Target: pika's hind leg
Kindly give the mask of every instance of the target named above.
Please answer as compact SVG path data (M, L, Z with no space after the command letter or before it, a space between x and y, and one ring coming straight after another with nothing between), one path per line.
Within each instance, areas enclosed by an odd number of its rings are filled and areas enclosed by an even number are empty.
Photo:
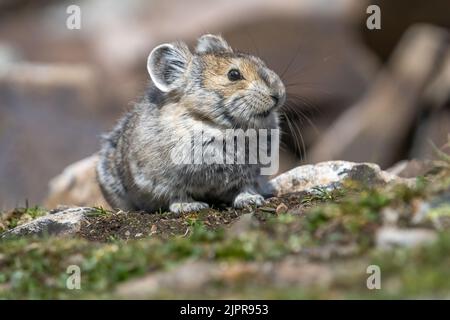
M182 199L184 200L177 199L179 200L172 201L169 206L170 211L175 213L179 213L197 211L207 208L209 208L208 204L204 202L199 202L195 201L192 199Z
M260 206L264 203L264 197L261 195L251 187L246 187L238 193L235 197L233 201L233 207L238 208L243 208L247 206L253 205Z

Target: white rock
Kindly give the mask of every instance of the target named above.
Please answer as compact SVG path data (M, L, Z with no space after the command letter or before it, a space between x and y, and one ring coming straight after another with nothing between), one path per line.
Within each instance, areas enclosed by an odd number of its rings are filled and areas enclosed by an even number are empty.
M297 167L280 175L273 179L263 186L263 193L269 195L282 196L280 195L296 192L303 192L314 193L316 188L331 190L339 188L344 180L349 179L369 186L377 184L385 184L394 181L406 180L381 170L378 165L370 163L357 163L345 161L328 161L312 165L305 165Z
M99 186L96 179L96 173L95 168L98 161L98 155L96 154L74 163L65 168L61 174L51 180L49 184L49 193L46 200L44 202L44 207L53 208L63 204L63 205L101 207L109 209L109 206L103 197Z
M3 233L0 238L9 238L17 236L32 235L68 235L73 234L79 231L82 223L85 219L85 214L94 210L96 210L91 208L72 208L52 214L48 214L16 227Z
M381 227L377 232L376 237L376 241L377 247L385 249L395 247L412 247L428 243L435 241L437 237L435 232L431 230L415 228L416 229L400 229L392 227Z

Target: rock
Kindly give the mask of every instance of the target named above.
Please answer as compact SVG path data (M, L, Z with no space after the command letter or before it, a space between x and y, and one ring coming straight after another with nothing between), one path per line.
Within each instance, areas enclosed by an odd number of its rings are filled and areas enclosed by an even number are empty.
M96 173L95 169L98 159L98 155L95 154L91 156L69 165L61 174L51 180L49 184L49 193L44 203L44 207L53 208L62 204L66 205L83 206L99 206L108 209L110 208L103 196L96 180Z
M96 209L89 208L72 208L53 214L48 214L16 227L3 233L0 238L12 238L18 236L23 236L34 235L41 236L45 235L60 236L70 235L79 231L86 214Z
M378 165L369 163L356 163L344 161L329 161L311 165L300 166L280 175L273 179L263 186L263 193L266 195L280 196L285 194L297 192L302 192L315 193L317 188L324 188L328 190L336 189L341 187L345 181L352 181L367 186L372 186L382 184L386 184L394 181L399 182L407 182L407 181L387 172L381 170Z
M414 228L416 229L400 229L392 227L382 227L377 231L376 238L376 243L378 247L384 249L398 246L403 247L412 247L432 242L437 238L436 234L433 230Z
M437 166L430 160L421 160L413 159L411 160L402 160L386 170L388 172L397 176L405 178L412 178L425 175Z
M410 180L397 177L396 175L381 170L378 165L370 163L357 163L345 161L329 161L311 165L306 165L300 166L282 174L271 180L262 187L263 194L267 196L279 196L285 194L297 192L305 192L314 193L316 188L325 188L330 190L342 187L342 182L350 180L366 186L371 186L393 182L405 183L409 183ZM109 210L109 206L102 194L95 177L95 167L99 157L95 154L67 167L62 174L51 180L49 194L44 205L51 208L60 205L89 206L100 206Z

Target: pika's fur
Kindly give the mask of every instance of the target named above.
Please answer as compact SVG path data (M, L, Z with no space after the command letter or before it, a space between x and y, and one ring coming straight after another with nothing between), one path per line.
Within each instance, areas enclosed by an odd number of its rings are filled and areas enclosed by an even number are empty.
M261 205L265 200L257 191L260 164L177 164L173 162L173 153L187 135L200 126L207 132L215 132L227 129L278 129L277 109L285 102L285 88L279 77L258 58L247 54L234 52L222 37L208 34L199 38L195 51L191 53L186 44L179 42L157 46L149 55L147 67L153 83L140 103L122 118L111 132L104 137L97 169L98 180L105 197L112 207L124 210L138 210L153 211L167 208L174 212L196 211L207 207L212 203L227 203L239 208L250 204ZM204 144L210 151L219 148L210 141ZM185 143L184 147L190 151L192 144Z

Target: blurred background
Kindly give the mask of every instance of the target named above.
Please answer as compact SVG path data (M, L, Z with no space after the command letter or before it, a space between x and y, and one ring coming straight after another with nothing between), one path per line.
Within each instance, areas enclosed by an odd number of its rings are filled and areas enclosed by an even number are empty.
M283 139L280 172L301 164L334 159L374 162L387 169L406 159L433 159L431 141L440 148L446 143L450 129L450 53L449 49L450 5L449 0L386 0L382 1L350 0L278 0L268 1L246 0L157 0L145 1L93 0L89 1L33 0L0 0L0 210L19 206L41 204L47 194L49 181L70 164L93 154L99 149L99 135L112 127L117 118L139 98L149 80L146 68L146 57L153 47L164 42L182 40L193 46L197 37L205 33L218 33L223 35L233 48L260 56L271 68L281 75L288 92L288 101L283 111ZM365 11L371 3L381 8L381 30L369 30L365 23L370 15ZM81 30L71 30L66 27L68 5L78 5L81 10Z

